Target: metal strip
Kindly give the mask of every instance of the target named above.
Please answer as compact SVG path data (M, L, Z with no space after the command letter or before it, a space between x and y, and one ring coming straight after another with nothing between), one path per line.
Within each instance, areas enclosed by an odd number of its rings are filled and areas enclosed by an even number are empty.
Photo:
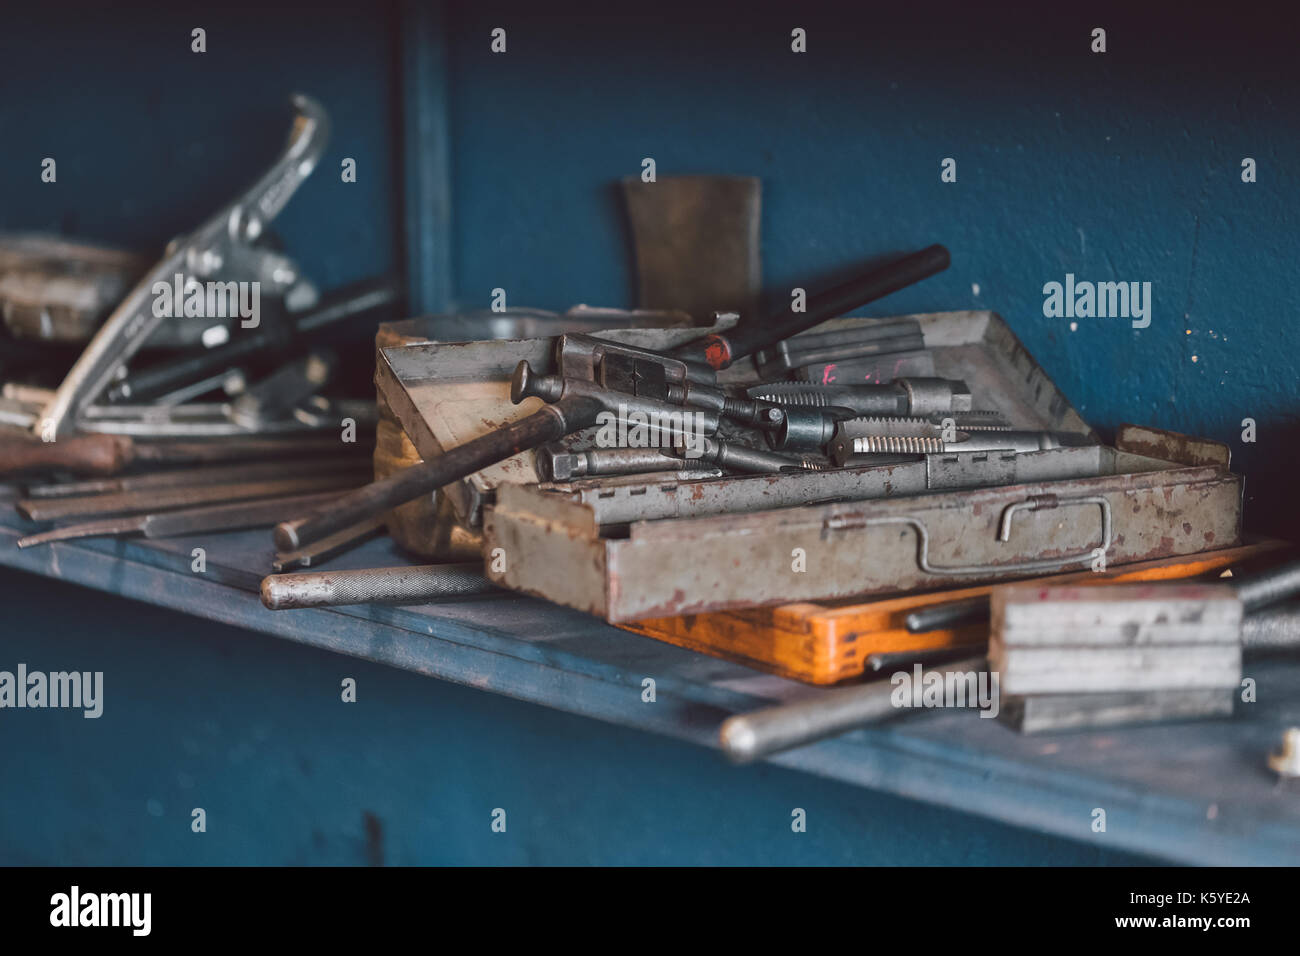
M408 310L412 315L448 312L453 301L453 278L451 244L452 206L450 140L447 100L448 74L446 43L446 12L444 4L405 0L398 9L400 42L404 190L402 216L405 235Z

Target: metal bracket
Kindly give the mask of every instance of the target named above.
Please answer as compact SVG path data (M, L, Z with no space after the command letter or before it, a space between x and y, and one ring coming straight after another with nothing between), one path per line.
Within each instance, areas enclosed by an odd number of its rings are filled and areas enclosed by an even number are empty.
M915 529L918 537L917 565L924 573L941 576L1003 573L1008 572L1054 570L1079 561L1086 561L1094 555L1096 548L1088 548L1076 553L1053 559L1011 563L958 566L935 566L930 563L928 554L929 534L924 522L916 516L865 517L850 515L828 519L824 526L828 530L847 530L887 524L905 524ZM1000 519L998 541L1005 542L1009 540L1013 516L1017 511L1050 509L1065 506L1095 504L1102 510L1102 540L1099 546L1103 553L1109 551L1112 534L1112 516L1109 502L1103 495L1061 499L1054 495L1037 495L1006 506Z

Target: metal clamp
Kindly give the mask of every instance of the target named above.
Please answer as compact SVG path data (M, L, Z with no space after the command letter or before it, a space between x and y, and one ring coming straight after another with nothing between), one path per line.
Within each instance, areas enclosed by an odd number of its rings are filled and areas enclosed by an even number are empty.
M828 530L846 530L886 524L905 524L915 529L918 537L917 565L922 572L938 576L1004 573L1008 572L1054 570L1076 562L1089 560L1098 549L1091 548L1055 559L1028 561L1006 564L992 564L957 566L937 566L930 564L928 552L929 540L928 530L920 518L909 516L874 517L846 516L828 519L823 526ZM1000 520L998 540L1004 542L1009 540L1013 515L1020 510L1042 510L1066 506L1095 504L1102 510L1102 540L1099 546L1103 554L1110 549L1112 534L1112 516L1109 502L1104 496L1090 496L1062 499L1050 494L1034 496L1006 506Z
M88 407L102 395L114 377L124 375L127 364L164 318L152 308L155 282L170 283L175 275L188 273L192 279L253 280L263 284L274 297L306 308L315 302L315 288L302 277L295 263L286 256L255 243L319 160L328 138L329 120L323 108L309 97L297 95L292 100L296 113L288 144L279 159L250 189L193 232L168 244L162 259L132 289L96 333L61 384L37 423L41 438L48 441L69 434L79 425Z

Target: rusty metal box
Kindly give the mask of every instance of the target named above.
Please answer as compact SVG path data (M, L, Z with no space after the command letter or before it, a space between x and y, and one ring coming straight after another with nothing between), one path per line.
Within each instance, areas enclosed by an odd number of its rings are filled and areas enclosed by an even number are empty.
M488 575L499 584L598 615L613 622L965 584L1181 555L1240 543L1241 479L1229 471L1226 445L1126 425L1112 447L1096 444L1020 454L933 455L916 461L827 471L680 481L591 481L565 489L538 487L526 461L497 469L494 503L483 512ZM1096 440L1092 431L998 316L987 311L917 315L939 376L965 379L980 406L1002 410L1014 427L1069 432ZM395 411L429 432L442 431L444 448L474 436L470 432L449 437L431 414L430 386L445 396L450 375L500 386L519 357L546 363L549 348L545 339L510 343L478 343L472 353L412 356L386 351L378 380L394 385L385 392ZM502 398L479 418L485 427L532 409L511 406ZM755 369L732 369L737 381L755 380ZM868 319L840 319L824 327L872 322ZM418 364L426 393L409 373Z

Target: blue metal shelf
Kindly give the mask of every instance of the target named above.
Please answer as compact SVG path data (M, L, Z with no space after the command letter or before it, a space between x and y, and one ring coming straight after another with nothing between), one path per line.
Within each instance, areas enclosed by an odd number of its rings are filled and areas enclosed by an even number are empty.
M507 593L417 607L368 606L271 612L262 607L255 590L273 550L266 530L160 541L92 540L19 551L12 542L31 527L11 512L0 519L0 564L544 706L715 748L717 726L727 715L779 699L818 693L812 688L619 630L593 618L534 599ZM970 712L926 712L781 755L774 764L1051 834L1104 841L1107 848L1202 864L1295 864L1300 862L1300 805L1295 791L1279 785L1264 763L1284 727L1300 723L1300 703L1289 691L1300 678L1300 664L1262 660L1247 667L1258 683L1258 703L1239 705L1236 719L1028 738ZM379 539L336 560L334 567L370 567L403 562L388 539ZM1106 809L1107 833L1091 833L1092 811ZM641 699L643 678L655 678L657 700L651 705ZM191 572L191 549L206 550L207 571Z

